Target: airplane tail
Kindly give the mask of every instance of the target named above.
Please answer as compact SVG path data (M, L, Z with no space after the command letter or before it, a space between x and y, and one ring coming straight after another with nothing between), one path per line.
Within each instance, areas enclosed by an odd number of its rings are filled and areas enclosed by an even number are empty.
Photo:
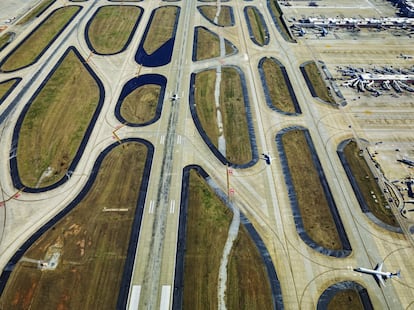
M396 273L392 273L392 276L395 277L401 278L401 273L399 272L401 272L399 269Z

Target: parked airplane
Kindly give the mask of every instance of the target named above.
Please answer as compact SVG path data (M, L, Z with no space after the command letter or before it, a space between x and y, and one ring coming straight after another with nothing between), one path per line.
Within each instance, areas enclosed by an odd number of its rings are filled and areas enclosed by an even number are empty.
M388 279L396 277L400 278L400 271L394 272L396 273L382 271L383 263L382 261L381 263L377 264L375 268L376 269L371 269L360 267L354 269L354 271L367 274L373 275L378 285L382 285L385 286L385 281Z
M181 98L176 94L174 93L172 97L170 97L170 100L175 101Z
M401 53L399 57L400 58L407 59L411 59L414 57L412 55L408 55L404 54Z

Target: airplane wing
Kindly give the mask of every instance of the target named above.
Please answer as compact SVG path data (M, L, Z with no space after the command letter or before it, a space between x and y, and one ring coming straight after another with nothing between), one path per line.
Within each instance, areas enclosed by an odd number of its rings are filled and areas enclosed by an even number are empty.
M382 272L383 262L382 262L378 264L377 264L375 268L376 271Z
M378 274L375 274L375 279L377 283L380 287L382 284L385 288L386 285L384 280L382 276Z

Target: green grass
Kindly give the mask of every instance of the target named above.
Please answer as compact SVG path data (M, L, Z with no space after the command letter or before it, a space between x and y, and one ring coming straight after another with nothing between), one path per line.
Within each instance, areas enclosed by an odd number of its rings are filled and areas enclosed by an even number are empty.
M4 82L0 82L0 104L1 104L3 99L6 99L2 97L6 96L5 95L9 90L17 81L14 79Z
M4 46L8 43L10 38L12 37L12 33L10 32L8 32L0 36L0 52Z
M267 58L263 63L263 69L266 83L268 87L270 98L274 107L281 111L289 113L296 113L295 107L284 77L281 69L278 63L271 58Z
M350 141L345 147L343 151L347 162L365 202L367 204L368 208L373 214L377 218L386 223L393 226L399 226L391 210L384 207L388 204L381 190L370 169L363 156L359 156L359 149L354 141ZM376 198L372 198L374 194Z
M214 58L220 56L220 46L219 37L215 34L210 32L205 29L200 27L199 29L198 27L197 48L196 59L197 61Z
M152 20L151 25L147 34L143 47L147 54L151 55L153 53L171 38L173 34L176 17L178 13L178 8L173 6L165 6L156 9L154 16Z
M155 116L157 106L161 88L159 85L151 84L146 84L136 89L127 96L122 103L120 112L122 117L130 124L141 124L152 120Z
M217 309L218 297L217 291L219 267L231 220L231 213L199 175L193 169L190 173L189 190L189 197L187 219L186 244L184 274L183 309Z
M64 176L78 149L87 127L98 104L100 92L97 83L72 50L62 62L32 103L23 121L19 136L17 154L17 162L19 173L22 182L25 186L36 187L43 173L49 166L54 172L49 177L41 178L40 187L54 184Z
M308 77L309 81L312 83L314 91L319 98L329 103L335 104L335 101L331 93L327 87L319 70L315 62L313 61L305 65L304 68Z
M115 309L122 278L131 230L147 154L147 147L137 142L129 142L116 147L107 154L100 168L97 176L90 190L74 209L40 237L25 253L25 257L33 259L45 259L53 252L61 252L59 263L55 271L42 271L36 268L36 264L20 261L14 269L3 293L0 298L0 307L6 309ZM103 212L104 207L109 208L127 208L127 212Z
M262 46L263 46L265 42L265 34L261 19L260 18L259 14L256 8L252 7L248 7L247 10L247 14L249 21L254 37L261 47Z
M94 18L88 30L89 39L95 51L101 54L112 54L120 52L125 46L138 19L142 13L142 9L136 6L117 6L112 5L110 6L105 6L100 8Z
M224 27L232 26L231 25L231 16L230 11L231 13L231 7L222 5L221 7L220 14L218 17L217 21L217 25ZM213 22L215 17L217 13L217 6L208 5L204 5L199 7L200 10L206 17L210 22Z
M292 38L292 37L290 33L287 29L285 24L283 23L282 18L282 12L277 1L278 0L270 0L270 8L275 17L276 17L276 21L278 25L282 32L282 37L283 35L284 39L291 43L297 42Z
M282 135L282 140L292 182L296 195L298 206L300 211L303 224L305 230L312 240L324 247L329 249L338 250L342 248L342 244L334 221L317 171L313 163L311 151L306 140L303 130L291 130Z
M30 21L38 15L44 10L52 3L56 1L57 0L45 0L43 1L33 9L18 22L17 25L22 25Z
M2 65L0 69L5 72L9 71L13 71L29 65L35 62L36 58L42 53L50 42L55 39L61 30L66 26L69 21L80 9L79 7L69 6L57 10L34 32L12 53Z

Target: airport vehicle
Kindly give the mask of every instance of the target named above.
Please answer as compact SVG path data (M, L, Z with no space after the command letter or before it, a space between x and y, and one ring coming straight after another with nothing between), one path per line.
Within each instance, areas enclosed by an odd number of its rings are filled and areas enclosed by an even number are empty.
M386 286L385 284L385 280L396 277L400 278L400 271L394 272L396 273L382 271L383 263L382 261L381 263L377 264L375 268L374 269L370 269L362 267L355 268L354 271L358 272L372 275L376 281L379 286L384 285L382 286Z

